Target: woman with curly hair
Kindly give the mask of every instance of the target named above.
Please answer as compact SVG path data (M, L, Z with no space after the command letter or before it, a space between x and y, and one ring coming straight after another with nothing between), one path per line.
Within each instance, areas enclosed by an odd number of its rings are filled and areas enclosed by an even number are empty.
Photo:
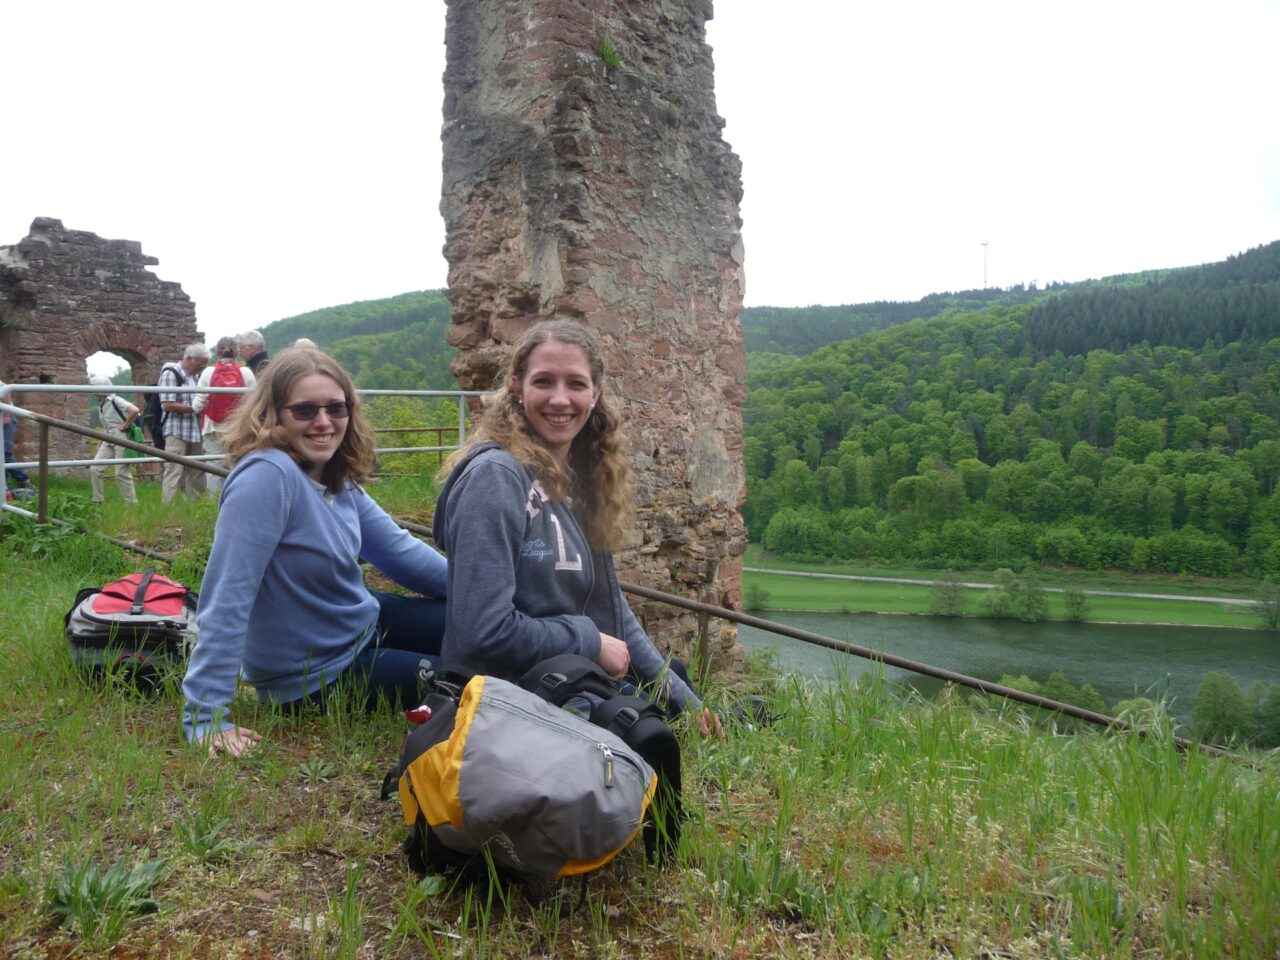
M241 673L262 699L292 709L311 703L323 709L329 689L340 683L362 693L369 707L383 698L413 705L441 647L445 601L372 592L365 588L361 558L403 586L432 598L446 597L446 562L438 553L402 529L361 489L375 462L372 433L349 375L330 356L311 348L281 350L234 412L222 435L230 473L223 485L220 509L197 612L199 635L184 681L184 733L216 753L242 754L261 738L256 731L233 724L227 714Z
M449 558L449 599L442 659L448 666L517 679L538 661L572 652L593 659L614 676L632 675L657 687L658 695L675 706L698 714L703 732L719 731L719 722L702 704L685 679L670 669L626 603L620 590L610 551L621 545L630 515L630 494L618 416L605 389L602 353L590 331L576 321L559 319L533 325L515 346L471 438L443 466L448 478L438 498L433 521L433 537Z

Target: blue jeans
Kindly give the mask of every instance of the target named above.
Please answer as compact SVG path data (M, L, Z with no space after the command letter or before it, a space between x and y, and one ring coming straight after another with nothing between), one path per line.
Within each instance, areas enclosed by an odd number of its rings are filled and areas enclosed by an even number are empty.
M3 429L4 458L7 465L14 460L13 450L14 440L17 424L17 418L15 415ZM15 481L21 484L28 483L29 477L25 470L9 468L7 471Z
M413 707L421 702L424 685L438 664L445 626L446 601L442 600L397 595L373 591L380 607L375 638L355 658L333 683L303 698L281 705L286 711L294 711L308 705L324 709L327 694L337 685L361 694L365 709L372 709L384 698L394 706Z

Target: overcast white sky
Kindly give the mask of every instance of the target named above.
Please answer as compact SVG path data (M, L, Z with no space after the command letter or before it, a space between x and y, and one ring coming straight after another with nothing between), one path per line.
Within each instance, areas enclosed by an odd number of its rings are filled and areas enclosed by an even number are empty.
M1017 0L973 3L719 0L707 31L716 57L716 95L727 139L743 161L748 305L810 305L914 298L942 290L1068 280L1212 261L1280 238L1280 134L1275 99L1280 83L1280 0ZM328 305L444 286L443 227L439 214L443 0L160 2L156 0L15 0L3 6L5 143L0 148L0 246L20 241L35 216L59 217L67 227L141 242L162 279L178 281L196 302L199 326L210 338Z

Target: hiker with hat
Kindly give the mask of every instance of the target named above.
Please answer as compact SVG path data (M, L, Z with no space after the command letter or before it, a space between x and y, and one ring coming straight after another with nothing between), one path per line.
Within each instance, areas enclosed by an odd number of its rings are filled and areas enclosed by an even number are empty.
M135 422L140 412L137 406L121 398L115 392L97 393L99 419L103 432L124 438L125 430ZM92 503L104 503L104 476L107 468L106 464L98 465L95 461L126 458L127 448L105 440L99 444L94 457L95 465L89 468ZM117 484L125 502L133 504L138 503L136 493L132 467L124 464L116 464L114 468ZM89 377L91 385L110 389L113 385L110 379L100 373Z

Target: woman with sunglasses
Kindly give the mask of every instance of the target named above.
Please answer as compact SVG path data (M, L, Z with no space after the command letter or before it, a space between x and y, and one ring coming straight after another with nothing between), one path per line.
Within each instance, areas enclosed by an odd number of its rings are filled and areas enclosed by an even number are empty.
M197 612L199 635L183 684L185 736L206 745L210 753L242 754L260 740L258 732L232 723L227 716L241 673L261 699L293 710L312 703L322 709L334 686L355 691L370 708L382 699L412 705L439 652L444 626L445 602L446 589L446 563L441 555L403 530L361 489L375 462L372 433L349 375L331 358L317 349L293 348L275 355L222 432L227 461L233 470L223 483L220 509ZM375 593L366 589L360 563L363 558L395 582L428 598Z

